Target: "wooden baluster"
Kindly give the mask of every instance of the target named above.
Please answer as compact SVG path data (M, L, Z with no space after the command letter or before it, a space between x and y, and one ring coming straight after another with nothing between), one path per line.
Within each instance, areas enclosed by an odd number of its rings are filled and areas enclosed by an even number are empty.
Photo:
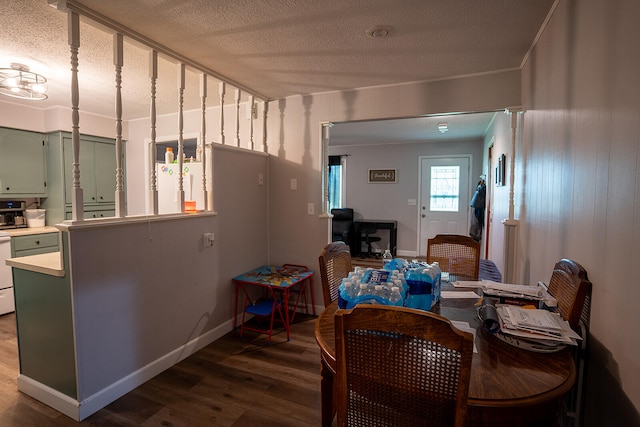
M84 217L83 191L80 181L80 171L79 156L80 144L79 121L79 96L78 73L78 52L80 45L79 14L70 11L68 14L68 43L70 47L71 57L71 86L72 124L73 174L72 193L72 221L82 221Z
M151 82L150 115L150 131L149 164L150 178L149 207L148 211L152 214L157 215L159 211L158 204L157 177L156 158L157 160L156 129L156 86L158 74L158 52L152 49L149 56L149 74Z
M225 144L224 125L224 98L226 90L226 86L225 82L220 82L219 85L220 112L220 143L224 145Z
M214 164L214 143L212 142L205 145L205 149L208 153L207 162L203 162L203 168L206 168L208 175L208 186L207 199L205 200L208 210L215 213L214 204L213 190L214 186L214 176L213 172Z
M200 150L200 160L202 167L202 192L203 196L204 210L208 210L207 203L208 203L207 186L206 154L205 146L206 148L206 108L207 86L207 74L201 74L200 79L201 112L202 113L201 124L201 132L199 145L198 149Z
M330 129L334 124L330 122L326 122L322 124L322 131L321 139L323 147L322 153L323 151L322 168L323 171L322 176L322 183L323 201L322 214L329 214L329 202L328 179L328 172L329 168L328 164L329 148L328 146L330 137Z
M180 211L184 213L184 204L185 196L183 188L183 162L184 158L183 121L184 121L183 112L184 91L185 85L185 65L179 62L178 67L178 191L177 198L179 205Z
M240 147L240 138L239 134L240 124L239 112L240 108L240 103L241 93L240 89L236 89L235 92L235 96L236 118L236 127L235 142L237 147Z
M269 104L266 100L263 104L263 152L268 153L267 134L267 124L268 108Z
M125 197L123 181L123 172L122 161L123 157L122 142L122 97L121 93L122 79L123 53L123 35L115 33L113 38L114 42L114 53L113 60L115 68L115 77L116 89L115 104L116 126L116 140L115 144L116 158L116 167L115 212L115 217L126 217L126 212Z
M250 146L251 150L254 150L254 137L253 118L253 114L255 106L254 96L250 94L249 99L249 104L248 108L250 124Z

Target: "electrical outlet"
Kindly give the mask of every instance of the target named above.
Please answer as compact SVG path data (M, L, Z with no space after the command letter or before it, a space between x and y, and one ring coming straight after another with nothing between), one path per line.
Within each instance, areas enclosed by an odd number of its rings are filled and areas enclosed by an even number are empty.
M206 233L203 235L204 241L204 247L209 247L213 246L215 237L214 233Z
M297 180L296 178L292 178L290 181L290 190L294 191L297 190Z

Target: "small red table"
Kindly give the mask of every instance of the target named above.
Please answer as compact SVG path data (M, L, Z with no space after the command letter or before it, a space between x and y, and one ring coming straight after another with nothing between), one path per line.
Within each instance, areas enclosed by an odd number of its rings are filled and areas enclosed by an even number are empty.
M287 333L287 340L290 340L290 325L293 320L301 299L304 298L305 310L308 314L307 286L311 297L312 312L315 316L315 307L312 284L313 272L304 265L285 264L281 266L263 266L237 276L232 279L235 286L234 330L237 326L238 295L241 289L243 294L243 310L240 334L242 336L244 329L268 334L271 341L274 320L276 312ZM257 316L270 317L270 325L268 330L253 328L245 325L245 317L247 313ZM247 286L258 286L266 288L267 298L254 301L247 291ZM291 316L289 316L289 299L292 293L297 293L297 297L293 306ZM293 288L299 285L297 289Z

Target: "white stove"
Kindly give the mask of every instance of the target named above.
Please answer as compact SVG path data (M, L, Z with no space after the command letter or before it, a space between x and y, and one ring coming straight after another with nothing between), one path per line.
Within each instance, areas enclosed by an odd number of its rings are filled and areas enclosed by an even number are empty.
M5 260L11 257L10 238L8 233L0 231L0 315L15 311L14 294L13 288L11 267L7 266Z

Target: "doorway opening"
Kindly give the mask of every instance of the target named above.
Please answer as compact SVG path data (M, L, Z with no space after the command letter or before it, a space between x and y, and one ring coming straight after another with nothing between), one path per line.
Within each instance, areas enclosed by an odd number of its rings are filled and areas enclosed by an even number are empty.
M420 157L420 170L419 185L420 189L419 240L419 255L426 254L428 239L438 234L448 233L463 235L467 234L469 223L469 208L468 203L471 186L470 169L472 162L472 155L461 155L463 156L439 157Z

